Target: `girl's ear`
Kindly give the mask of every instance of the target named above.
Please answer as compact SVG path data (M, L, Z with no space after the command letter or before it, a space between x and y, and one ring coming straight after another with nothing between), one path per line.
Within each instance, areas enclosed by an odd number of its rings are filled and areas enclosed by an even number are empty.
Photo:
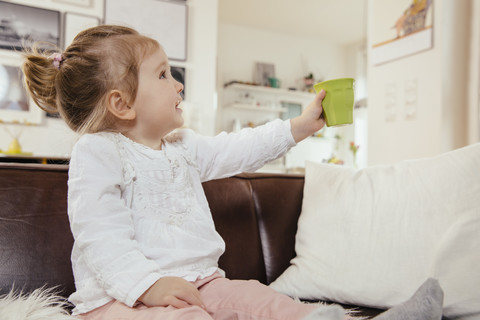
M133 120L136 118L136 114L135 110L130 107L124 95L121 91L117 90L113 90L108 94L107 101L107 107L110 112L116 117L122 120Z

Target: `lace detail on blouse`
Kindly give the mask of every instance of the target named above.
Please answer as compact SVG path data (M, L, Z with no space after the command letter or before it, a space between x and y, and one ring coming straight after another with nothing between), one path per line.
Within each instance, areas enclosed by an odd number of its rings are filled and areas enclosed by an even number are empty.
M187 169L195 163L187 155L185 146L177 139L172 142L166 141L163 150L154 150L134 142L128 138L115 135L120 155L122 160L124 180L126 187L133 187L132 208L136 211L139 224L156 222L179 226L184 224L189 218L195 205L195 195L192 178Z

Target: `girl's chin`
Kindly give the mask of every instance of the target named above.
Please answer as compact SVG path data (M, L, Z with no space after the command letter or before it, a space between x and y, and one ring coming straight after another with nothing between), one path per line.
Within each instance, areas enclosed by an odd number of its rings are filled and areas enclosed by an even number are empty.
M183 118L183 117L180 116L178 121L177 122L177 128L179 128L183 126L184 126L184 122L185 122Z

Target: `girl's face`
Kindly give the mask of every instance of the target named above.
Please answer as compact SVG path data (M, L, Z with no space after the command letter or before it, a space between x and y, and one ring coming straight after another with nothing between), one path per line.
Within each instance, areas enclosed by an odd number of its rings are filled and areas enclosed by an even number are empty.
M180 93L183 89L183 85L172 77L167 57L162 49L158 48L151 54L146 56L142 62L139 69L139 79L137 95L135 100L130 107L136 112L135 124L128 134L135 141L139 142L153 148L159 148L161 145L160 139L162 138L173 130L182 126L184 122L182 115L182 111L178 106L182 100Z

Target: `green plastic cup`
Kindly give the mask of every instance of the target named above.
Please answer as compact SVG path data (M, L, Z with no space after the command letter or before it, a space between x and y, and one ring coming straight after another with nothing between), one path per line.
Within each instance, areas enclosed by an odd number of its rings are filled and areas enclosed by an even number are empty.
M327 93L322 103L323 113L327 126L336 126L352 124L353 122L354 89L354 84L355 82L353 78L342 78L338 79L329 80L315 84L314 88L317 93L323 89Z

